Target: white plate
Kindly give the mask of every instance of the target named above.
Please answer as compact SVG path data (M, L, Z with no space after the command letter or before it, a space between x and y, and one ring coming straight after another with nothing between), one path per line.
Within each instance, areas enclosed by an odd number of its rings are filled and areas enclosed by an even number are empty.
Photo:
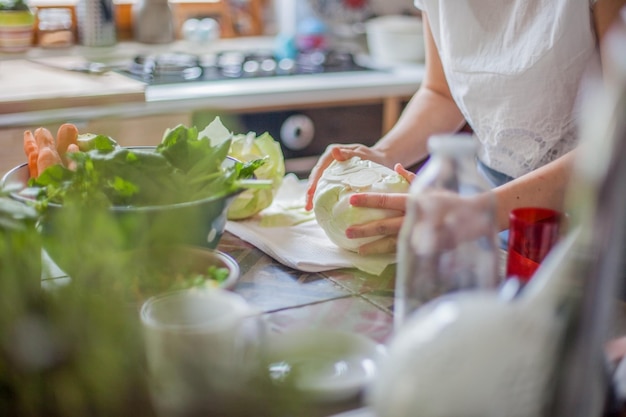
M309 398L319 401L340 401L355 397L376 375L379 362L386 354L386 347L362 335L347 332L316 329L308 329L287 332L270 337L268 351L270 376L277 383L290 384Z

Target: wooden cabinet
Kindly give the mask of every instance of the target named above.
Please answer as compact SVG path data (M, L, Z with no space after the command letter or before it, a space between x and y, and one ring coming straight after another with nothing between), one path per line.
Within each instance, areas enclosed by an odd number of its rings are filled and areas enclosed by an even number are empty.
M23 133L25 129L11 128L13 129L4 129L0 130L0 141L3 150L0 154L0 170L2 176L9 170L14 167L27 162L25 154L23 150Z

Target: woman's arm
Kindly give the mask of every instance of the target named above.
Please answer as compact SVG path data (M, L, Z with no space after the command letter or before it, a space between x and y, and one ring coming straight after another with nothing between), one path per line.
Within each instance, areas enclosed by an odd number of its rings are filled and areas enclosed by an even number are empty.
M597 0L593 7L593 21L596 35L601 46L605 35L619 15L620 11L623 13L625 12L624 8L626 5L626 0Z
M407 105L398 121L390 131L373 146L374 150L382 152L385 158L382 164L391 167L398 162L404 166L410 166L423 159L427 156L427 139L434 134L456 132L464 125L465 120L452 97L428 21L427 15L423 13L423 20L425 51L425 74L420 87Z
M563 211L566 190L569 183L576 151L574 150L546 165L494 189L497 205L497 226L501 231L509 228L509 214L512 209L521 207L538 206Z
M458 131L465 123L464 118L451 96L450 92L436 47L428 23L427 14L422 14L425 43L425 75L420 87L408 104L395 126L371 148L360 144L336 145L329 146L320 158L309 176L309 184L306 195L306 209L311 210L313 206L312 202L317 183L323 172L333 160L346 160L354 156L374 161L392 168L397 162L409 167L427 156L427 140L433 133L452 132Z

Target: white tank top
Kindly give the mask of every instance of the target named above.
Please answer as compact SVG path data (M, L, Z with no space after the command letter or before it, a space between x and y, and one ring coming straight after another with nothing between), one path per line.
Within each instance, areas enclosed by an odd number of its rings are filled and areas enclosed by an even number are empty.
M599 60L592 20L591 7L595 0L416 0L415 5L426 12L453 98L480 142L478 157L488 167L515 178L531 171L561 156L575 147L578 139L576 108L578 91L585 72L590 66L599 67Z

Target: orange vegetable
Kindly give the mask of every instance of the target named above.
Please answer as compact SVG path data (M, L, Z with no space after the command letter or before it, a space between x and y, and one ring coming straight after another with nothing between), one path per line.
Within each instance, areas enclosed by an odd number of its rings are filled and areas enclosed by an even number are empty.
M47 168L53 165L62 163L61 159L59 155L56 151L56 149L55 149L48 146L40 148L38 157L37 161L38 175L40 175Z
M39 173L38 168L38 160L39 154L38 150L35 150L28 154L28 162L29 176L32 178L37 178Z
M66 155L70 153L79 152L79 148L77 144L76 143L72 143L67 147L66 154ZM75 170L76 168L76 162L70 159L67 159L66 164L67 164L67 168L71 170Z
M37 177L38 173L37 162L39 150L35 138L33 134L30 130L24 131L24 139L23 141L24 151L27 157L29 171L30 177Z
M38 147L35 139L32 132L28 130L24 132L24 139L23 141L24 151L27 157L31 152L35 151L34 152L38 151Z
M78 130L76 126L70 123L66 123L61 125L57 131L56 146L57 151L64 160L64 156L67 151L70 144L76 144L78 136Z
M34 134L37 145L41 151L44 147L48 147L52 148L56 150L56 146L55 139L50 131L45 128L41 127L36 129Z

